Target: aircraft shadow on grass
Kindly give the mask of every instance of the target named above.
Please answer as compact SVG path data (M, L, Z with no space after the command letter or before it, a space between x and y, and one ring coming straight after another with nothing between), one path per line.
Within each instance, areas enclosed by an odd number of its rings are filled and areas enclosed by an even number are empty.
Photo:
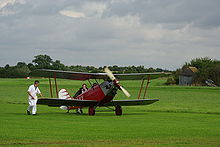
M74 112L67 113L59 112L46 112L46 113L44 112L40 113L40 112L36 115L40 117L41 116L53 115L54 117L54 115L57 116L62 116L60 115L65 116L87 116L88 114L89 113L78 114ZM139 116L148 115L148 114L153 112L148 112L144 111L146 112L126 112L122 114L125 116L132 116L134 115ZM116 116L112 113L107 113L111 111L96 111L101 113L97 113L96 117L97 115L97 117L100 116ZM22 116L27 115L25 116L30 116L25 113L21 113L15 112L17 113L7 113L7 115Z

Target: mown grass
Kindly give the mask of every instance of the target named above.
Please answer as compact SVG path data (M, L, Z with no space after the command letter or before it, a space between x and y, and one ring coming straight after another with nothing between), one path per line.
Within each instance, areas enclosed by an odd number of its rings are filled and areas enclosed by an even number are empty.
M147 98L159 98L160 101L148 106L123 107L123 115L119 117L114 115L114 113L105 108L98 108L95 116L88 116L86 108L83 115L77 115L73 112L68 114L58 108L43 106L38 105L38 116L30 116L26 115L27 101L27 96L26 92L28 87L35 79L28 80L22 79L0 79L0 145L11 146L75 146L165 146L199 146L203 147L210 146L220 146L220 88L200 87L190 87L168 86L163 85L165 79L153 80L150 85ZM83 82L77 81L62 80L58 79L59 88L66 88L72 96ZM128 91L132 94L133 99L137 98L140 84L140 81L122 81L121 84L125 86ZM45 97L49 96L49 89L47 79L40 79L40 88ZM127 99L119 90L116 99Z

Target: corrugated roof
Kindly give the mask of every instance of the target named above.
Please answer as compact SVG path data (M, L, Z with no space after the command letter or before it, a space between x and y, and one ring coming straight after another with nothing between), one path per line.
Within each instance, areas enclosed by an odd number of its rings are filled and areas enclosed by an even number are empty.
M180 74L180 75L187 76L192 76L199 70L195 67L189 67L191 66L188 67L183 69L181 73Z
M195 73L199 70L195 67L190 67L192 66L188 67L193 73Z

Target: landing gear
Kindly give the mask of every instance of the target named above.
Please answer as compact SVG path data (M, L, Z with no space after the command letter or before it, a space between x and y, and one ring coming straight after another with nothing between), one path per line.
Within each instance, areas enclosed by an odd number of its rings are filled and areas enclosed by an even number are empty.
M119 116L122 115L122 107L120 105L116 105L118 106L115 106L115 114Z
M92 116L95 115L95 107L93 106L89 106L88 113L88 115Z

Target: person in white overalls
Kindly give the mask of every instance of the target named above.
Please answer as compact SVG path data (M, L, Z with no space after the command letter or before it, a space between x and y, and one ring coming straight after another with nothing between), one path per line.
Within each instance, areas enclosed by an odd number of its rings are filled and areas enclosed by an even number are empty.
M36 115L37 109L36 105L37 101L37 94L39 94L42 98L42 95L38 87L39 86L39 82L37 79L32 86L31 84L28 89L28 101L29 105L27 109L27 114L30 115L32 111L32 115Z

